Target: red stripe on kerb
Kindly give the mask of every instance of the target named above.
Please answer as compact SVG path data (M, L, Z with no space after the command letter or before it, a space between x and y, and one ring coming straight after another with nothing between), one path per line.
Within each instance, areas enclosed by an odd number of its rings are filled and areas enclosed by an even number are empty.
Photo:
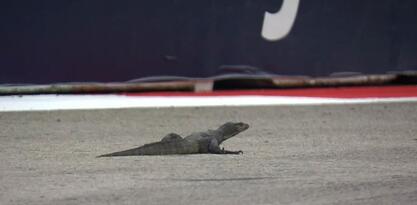
M243 96L241 95L250 96L283 96L306 97L315 97L338 98L377 98L400 97L417 97L417 86L378 86L373 87L350 87L328 88L316 88L294 89L259 90L229 90L225 91L203 92L196 93L192 92L157 92L135 93L129 93L123 94L129 96L197 96L195 97L204 96Z

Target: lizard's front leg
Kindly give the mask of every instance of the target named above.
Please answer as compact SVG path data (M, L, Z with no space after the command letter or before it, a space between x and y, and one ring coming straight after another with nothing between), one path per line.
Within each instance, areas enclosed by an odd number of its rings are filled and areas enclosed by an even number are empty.
M241 150L237 151L232 151L224 150L224 147L222 150L220 147L217 140L213 139L213 141L212 139L209 145L209 153L218 154L242 154L243 152Z

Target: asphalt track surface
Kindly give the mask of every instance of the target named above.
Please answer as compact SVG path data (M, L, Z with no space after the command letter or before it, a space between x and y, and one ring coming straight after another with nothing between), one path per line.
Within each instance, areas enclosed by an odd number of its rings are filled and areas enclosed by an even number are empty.
M339 105L241 107L132 109L26 112L0 112L0 204L175 204L417 204L417 102L405 103L390 103ZM224 143L226 149L244 151L243 155L188 155L105 158L94 158L98 155L133 147L158 140L167 133L174 132L184 135L197 131L215 128L226 121L241 121L249 123L251 127L246 131Z

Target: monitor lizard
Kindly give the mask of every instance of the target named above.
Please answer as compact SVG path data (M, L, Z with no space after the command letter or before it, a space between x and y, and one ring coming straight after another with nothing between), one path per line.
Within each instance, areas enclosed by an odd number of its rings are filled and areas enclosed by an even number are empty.
M184 138L175 133L171 133L165 136L161 141L143 145L135 148L117 152L101 155L97 157L133 156L140 155L164 155L187 154L203 154L205 153L210 154L239 154L243 153L241 150L237 151L231 151L220 148L220 144L226 140L244 131L249 128L248 124L240 122L227 122L215 130L210 130L203 132L199 132L193 133Z

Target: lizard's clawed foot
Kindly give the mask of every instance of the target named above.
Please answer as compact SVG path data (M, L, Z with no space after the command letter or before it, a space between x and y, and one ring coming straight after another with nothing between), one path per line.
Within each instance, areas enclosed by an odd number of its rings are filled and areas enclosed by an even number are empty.
M243 151L239 150L240 151L227 151L228 154L235 154L240 155L238 154L243 154Z
M239 150L240 151L232 151L226 150L223 148L220 150L222 151L217 154L243 154L243 151Z

